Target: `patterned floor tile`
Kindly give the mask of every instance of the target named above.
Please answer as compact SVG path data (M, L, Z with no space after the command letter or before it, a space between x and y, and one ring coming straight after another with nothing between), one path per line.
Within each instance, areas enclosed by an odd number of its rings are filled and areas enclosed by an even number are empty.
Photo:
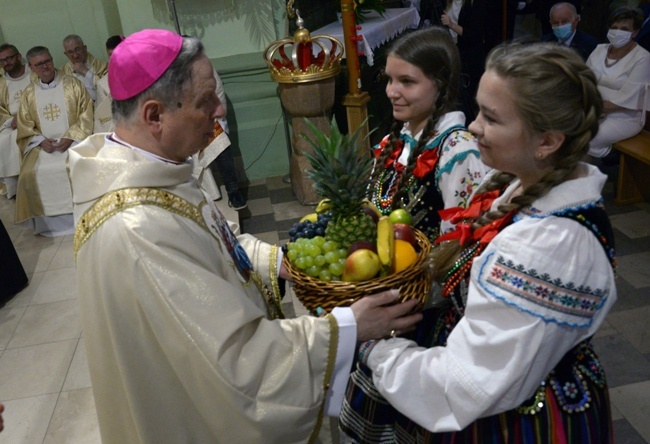
M273 214L266 214L262 215L254 216L247 218L243 218L240 220L243 233L249 233L251 234L262 233L277 229L275 219Z
M273 204L276 204L286 202L297 202L296 198L291 188L279 188L277 189L269 189L269 195Z
M613 215L610 218L612 225L631 239L636 239L644 237L650 237L650 213L642 210L637 211L633 211L625 214Z

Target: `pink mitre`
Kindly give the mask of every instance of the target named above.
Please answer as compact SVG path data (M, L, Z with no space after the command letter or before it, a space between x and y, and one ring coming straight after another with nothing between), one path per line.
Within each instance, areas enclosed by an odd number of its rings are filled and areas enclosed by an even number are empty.
M182 47L183 37L171 31L159 29L146 29L130 35L117 46L112 54L108 71L108 82L112 98L119 101L129 99L143 92L159 79L177 57Z

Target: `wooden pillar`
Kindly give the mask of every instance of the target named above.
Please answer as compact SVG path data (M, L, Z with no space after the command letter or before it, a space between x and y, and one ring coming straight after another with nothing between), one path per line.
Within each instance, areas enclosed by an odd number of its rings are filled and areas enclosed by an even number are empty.
M343 105L346 106L346 110L349 132L354 133L357 129L363 125L360 135L360 140L365 140L366 149L370 149L370 141L365 137L369 134L367 104L370 100L370 96L367 92L363 91L355 95L351 94L346 94L343 99Z
M346 108L349 133L354 133L362 124L365 128L361 132L361 139L364 139L369 132L367 119L368 115L367 108L367 104L370 99L369 93L361 91L360 66L358 51L358 43L361 37L357 35L356 20L353 0L341 0L341 5L346 63L348 74L348 91L343 100L343 104ZM365 139L366 149L370 149L369 140Z

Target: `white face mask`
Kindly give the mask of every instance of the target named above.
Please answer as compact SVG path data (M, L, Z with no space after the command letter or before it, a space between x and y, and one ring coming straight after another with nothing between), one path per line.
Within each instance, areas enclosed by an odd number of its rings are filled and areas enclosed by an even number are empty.
M620 48L624 46L629 42L631 38L632 32L618 29L610 29L607 34L607 37L614 48Z

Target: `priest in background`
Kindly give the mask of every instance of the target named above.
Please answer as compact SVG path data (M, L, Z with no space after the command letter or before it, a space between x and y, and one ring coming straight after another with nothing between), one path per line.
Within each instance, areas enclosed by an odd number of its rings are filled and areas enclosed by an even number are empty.
M31 70L25 66L21 55L17 48L13 45L5 43L0 46L0 64L6 71L0 79L0 194L5 194L7 198L15 197L18 177L20 169L20 151L16 142L17 128L17 122L16 115L18 111L23 90L29 85L30 81Z
M66 164L68 157L68 148L92 134L93 124L93 108L91 98L83 84L73 77L60 73L54 68L52 58L48 49L38 45L27 52L27 58L30 68L38 77L38 81L31 84L24 90L18 114L18 127L17 142L22 154L22 162L16 197L16 223L33 218L35 233L47 236L56 236L74 233L72 210L72 199Z
M97 81L96 90L96 97L94 111L94 124L93 133L112 132L114 128L111 109L112 103L112 98L110 94L110 89L108 83L108 76L106 75ZM124 38L122 35L113 35L106 40L105 45L110 64L110 56L114 50Z
M97 98L96 92L98 80L107 74L107 62L95 58L87 50L87 48L80 36L72 34L65 37L63 41L64 53L69 60L61 69L62 73L68 75L73 76L83 83L94 102Z

